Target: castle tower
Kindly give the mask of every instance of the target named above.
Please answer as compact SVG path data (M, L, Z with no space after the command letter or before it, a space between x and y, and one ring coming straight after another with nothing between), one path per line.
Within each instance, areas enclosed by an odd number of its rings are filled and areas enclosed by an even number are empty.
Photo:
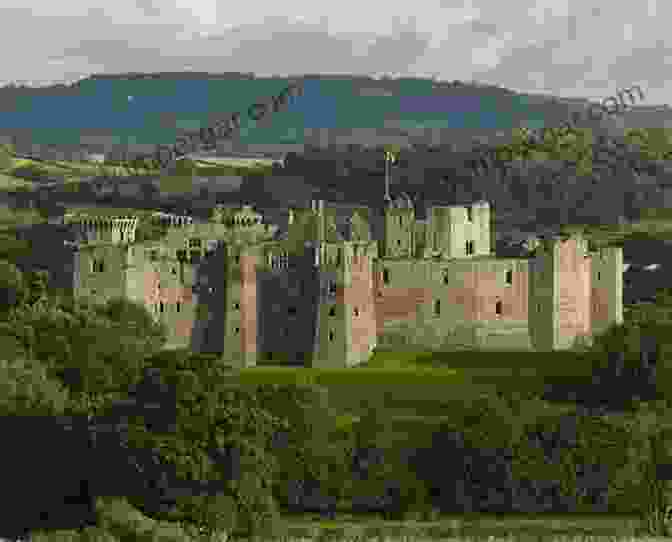
M593 334L603 333L609 326L623 324L623 252L621 247L605 247L592 254L591 263L591 314Z
M251 367L256 365L258 336L257 317L257 280L256 273L260 258L258 247L247 245L241 245L235 246L229 245L224 247L223 255L224 259L223 288L222 296L218 298L218 302L222 304L221 312L222 316L220 331L223 338L223 348L222 357L224 362L232 364L237 367Z
M575 236L568 238L555 238L543 240L539 245L534 256L530 261L528 299L528 321L531 344L537 350L546 351L569 348L577 341L590 336L592 332L591 325L591 262L587 252L587 241L579 236Z
M337 243L329 243L324 246L324 255L320 264L319 277L320 290L317 312L317 324L312 366L322 368L351 366L367 361L376 345L376 324L373 285L373 268L372 264L376 254L375 242L355 243L344 241Z
M64 223L70 226L74 234L76 249L73 254L73 292L75 297L87 297L102 303L112 298L121 297L128 297L127 271L132 263L132 249L128 246L134 242L138 219L130 216L116 217L92 217L85 215L71 215L64 216Z
M412 258L415 254L415 241L414 237L415 229L415 214L413 204L408 195L403 194L403 197L394 200L384 206L383 256L386 258Z
M465 258L488 255L491 253L491 213L489 204L483 200L468 206L434 206L429 210L424 257L439 256L446 259Z

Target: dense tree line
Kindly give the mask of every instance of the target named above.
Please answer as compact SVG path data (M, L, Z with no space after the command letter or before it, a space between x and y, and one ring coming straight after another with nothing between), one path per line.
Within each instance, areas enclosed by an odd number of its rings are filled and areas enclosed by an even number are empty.
M393 421L382 403L369 402L355 422L344 425L325 388L312 385L243 387L217 357L162 350L166 333L141 306L118 299L99 306L54 295L44 272L20 271L10 262L0 264L0 350L0 424L3 436L4 510L12 510L0 522L0 537L20 536L31 530L78 529L132 529L105 518L122 504L147 518L209 532L221 530L243 534L283 531L282 513L316 511L333 518L343 509L397 519L430 517L433 510L448 512L561 512L616 511L641 513L652 531L663 533L668 495L664 472L671 462L668 395L657 379L665 364L669 333L660 318L670 301L663 291L656 309L643 309L575 354L594 369L583 380L550 379L546 389L520 394L493 392L478 396L433 430L429 447L398 442Z

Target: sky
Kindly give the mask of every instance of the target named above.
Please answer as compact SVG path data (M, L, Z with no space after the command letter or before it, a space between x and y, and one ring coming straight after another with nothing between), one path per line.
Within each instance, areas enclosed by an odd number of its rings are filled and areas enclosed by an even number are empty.
M336 2L310 2L302 0L226 2L214 0L2 0L0 7L1 82L45 83L77 80L94 73L155 72L166 71L251 72L259 76L287 76L309 73L434 77L438 80L480 81L518 91L600 101L624 88L639 85L646 96L641 105L672 104L672 61L666 58L672 50L672 39L668 28L672 13L672 3L653 0L622 2L587 0L476 0L469 2L446 0L382 1L340 0Z

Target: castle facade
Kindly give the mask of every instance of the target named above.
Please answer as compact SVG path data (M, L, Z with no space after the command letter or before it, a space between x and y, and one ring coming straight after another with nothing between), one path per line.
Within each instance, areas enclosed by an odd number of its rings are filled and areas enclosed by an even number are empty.
M323 201L313 202L310 209L291 209L286 235L278 239L278 226L263 223L262 217L248 205L236 210L216 207L208 223L195 223L191 218L157 213L153 218L166 229L160 241L136 243L137 217L92 218L85 215L65 216L61 228L71 241L50 243L48 261L62 269L63 280L72 286L75 296L104 300L121 296L144 304L169 329L168 348L188 347L194 351L217 353L236 366L249 367L264 359L279 363L299 363L315 367L348 367L367 361L375 348L451 350L472 349L554 350L567 348L623 321L622 290L623 250L613 246L589 253L587 241L579 237L541 239L524 258L499 258L492 253L491 208L485 201L466 206L435 206L428 209L427 220L417 220L412 202L402 199L388 202L378 215L383 238L372 240L371 227L377 212L358 207L352 214L347 235L339 234L332 209L326 208Z

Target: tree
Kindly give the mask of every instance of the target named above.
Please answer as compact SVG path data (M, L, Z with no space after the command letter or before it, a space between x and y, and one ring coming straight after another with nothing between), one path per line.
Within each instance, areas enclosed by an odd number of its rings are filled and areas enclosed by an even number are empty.
M171 498L185 520L199 523L210 530L222 527L222 517L204 513L203 499L225 499L227 495L235 504L235 524L242 532L256 534L277 528L279 517L270 489L275 475L276 463L270 453L272 436L281 425L278 419L263 409L253 393L232 384L229 371L221 366L178 356L171 370L171 360L165 358L161 376L165 385L172 388L172 395L177 401L175 432L155 433L140 419L129 425L128 448L132 450L143 450L173 473L175 483L186 484L191 488L188 495ZM158 502L162 496L154 491L154 498L149 494L128 498L131 502L149 513L161 514ZM219 522L216 526L206 522Z
M0 312L5 312L14 307L23 303L27 299L28 290L24 282L23 274L13 263L6 261L0 259Z
M629 461L617 472L611 488L612 496L616 498L625 496L637 505L647 533L653 536L670 536L672 529L670 514L672 510L672 486L669 471L663 476L661 467L667 467L667 472L672 462L672 411L670 402L662 400L648 403L640 403L634 413L628 416L611 416L609 420L627 431L630 436L627 450Z
M0 147L0 171L4 170L8 170L15 166L15 162L14 156L15 154L15 147L11 144L2 144Z

